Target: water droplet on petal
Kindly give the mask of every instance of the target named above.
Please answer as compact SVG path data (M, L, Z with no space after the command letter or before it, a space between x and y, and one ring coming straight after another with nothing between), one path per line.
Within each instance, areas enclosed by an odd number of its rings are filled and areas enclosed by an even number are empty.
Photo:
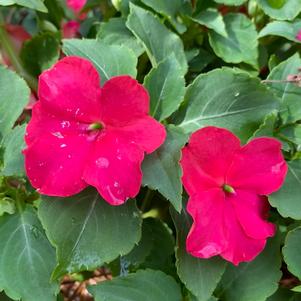
M103 157L99 157L95 162L98 167L103 168L107 168L109 166L109 162L108 159L107 159Z
M66 128L70 127L70 122L68 121L62 121L61 126L63 127L61 128Z
M64 148L68 145L64 144L61 144L60 147L62 148Z
M53 133L52 134L52 135L60 139L63 139L65 137L59 132L55 132Z

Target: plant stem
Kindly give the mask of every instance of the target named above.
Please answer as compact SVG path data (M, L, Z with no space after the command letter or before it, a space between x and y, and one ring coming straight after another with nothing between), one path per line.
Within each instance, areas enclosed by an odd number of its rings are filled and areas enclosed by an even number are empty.
M144 212L146 212L144 211L148 208L146 207L149 207L151 201L154 193L154 191L153 191L149 189L148 189L146 193L141 207L141 211Z

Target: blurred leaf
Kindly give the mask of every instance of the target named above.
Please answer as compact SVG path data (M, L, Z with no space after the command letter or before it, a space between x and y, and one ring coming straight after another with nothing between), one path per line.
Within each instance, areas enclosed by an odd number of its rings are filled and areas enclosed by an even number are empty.
M223 301L264 301L278 289L278 282L280 279L282 274L280 270L281 266L280 243L280 239L276 235L276 237L267 241L267 244L263 252L256 257L253 261L242 263L239 266L229 265L219 285L217 294Z
M132 50L136 55L138 57L145 51L142 45L126 26L125 24L126 18L112 18L107 22L101 24L97 37L101 42L110 45L114 45L125 46Z
M217 3L228 5L232 5L237 6L241 5L247 1L245 0L213 0Z
M63 42L63 50L66 55L74 55L82 57L87 59L91 61L97 69L101 77L102 84L109 79L114 76L127 74L135 78L137 73L136 67L137 63L137 58L133 52L128 48L124 46L112 45L108 45L104 44L100 41L91 39L82 40L76 39L64 39Z
M209 40L210 44L217 56L218 56L228 63L239 63L244 62L258 68L258 47L257 34L255 26L245 15L236 13L230 13L224 16L224 20L226 28L227 38L211 30L209 32Z
M130 274L125 277L117 277L110 281L106 281L94 286L90 286L89 290L95 298L95 301L102 301L106 300L115 301L125 300L136 301L175 301L182 301L182 298L180 288L174 279L160 271L148 270L140 270L133 274Z
M151 70L149 74L145 77L144 81L144 85L149 92L150 96L150 114L156 118L157 120L161 121L170 116L173 112L177 110L183 100L185 92L185 80L183 75L181 71L181 67L173 54L163 61L156 67Z
M0 5L6 6L15 4L26 7L43 12L47 12L47 9L43 2L45 2L42 0L0 0Z
M181 180L182 172L179 163L181 152L180 154L181 149L187 140L187 137L182 131L175 127L167 127L167 138L163 145L157 150L150 155L146 156L142 164L143 176L143 185L147 186L152 189L157 190L166 198L170 201L177 211L181 211L182 193L182 185Z
M259 80L251 77L244 73L238 72L228 68L214 70L206 74L202 74L196 78L194 82L188 87L185 97L185 102L187 105L184 119L179 125L186 133L190 133L202 127L209 125L223 127L233 131L244 143L262 123L266 115L278 107L278 101L276 97L266 89L264 85L260 84Z
M9 176L20 176L24 175L24 159L22 153L22 151L25 147L24 137L26 124L21 125L23 126L17 126L6 135L3 140L4 151L3 164L3 168L0 172L0 175Z
M39 216L46 231L47 236L57 250L58 264L53 274L53 279L62 276L66 273L72 273L87 270L92 270L101 265L109 262L121 255L127 254L139 240L141 235L141 218L133 200L130 200L125 204L121 206L111 206L103 200L96 190L89 188L78 194L67 198L51 197L43 197L42 201L39 207Z
M205 68L209 65L208 64L212 63L216 57L215 56L215 55L203 49L200 49L199 52L200 53L189 62L189 71L194 72L200 72Z
M14 300L31 301L53 301L58 290L58 284L50 281L51 272L55 265L55 251L50 244L45 235L42 227L37 217L36 212L31 206L28 205L24 208L18 208L18 212L13 215L5 215L0 218L0 239L2 243L0 245L0 290L4 289L6 294Z
M226 262L219 257L215 257L210 259L202 259L194 257L187 253L186 248L186 238L192 224L191 218L183 208L181 214L180 214L171 209L172 216L177 232L176 265L178 274L181 280L190 291L196 296L198 301L206 301L209 299L221 278L226 268Z
M263 10L267 15L274 19L281 20L291 20L295 18L301 11L301 4L300 0L257 0L258 4Z
M5 213L10 214L14 214L16 209L15 207L14 200L13 200L8 197L3 197L3 199L0 195L0 217L4 215ZM0 299L1 301L1 297Z
M26 84L24 80L20 78L17 74L10 70L0 66L0 142L1 140L1 136L4 137L10 130L13 126L15 122L22 112L29 100L29 95L30 91Z
M47 14L41 14L39 15L46 19L47 19L51 22L56 25L57 28L60 28L62 20L64 16L64 12L61 1L59 0L44 0L44 3L47 8L48 12Z
M260 38L270 35L278 36L283 37L289 40L297 43L301 43L301 41L300 41L296 38L298 33L301 29L301 20L299 19L297 20L292 21L294 22L280 21L274 21L270 23L267 24L260 32L258 36Z
M218 11L217 9L209 8L206 10L202 11L198 14L196 16L192 17L192 20L213 30L217 33L227 38L227 34L224 21L222 16Z
M167 29L159 20L159 19L150 12L132 4L131 5L131 12L128 18L126 25L133 33L143 44L146 50L153 67L157 67L159 63L165 59L173 53L178 61L181 67L183 75L187 70L187 63L183 46L181 39L175 34Z

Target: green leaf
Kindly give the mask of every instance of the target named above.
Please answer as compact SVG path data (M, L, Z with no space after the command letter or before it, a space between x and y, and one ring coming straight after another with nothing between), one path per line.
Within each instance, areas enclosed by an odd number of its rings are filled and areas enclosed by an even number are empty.
M141 235L141 218L133 200L129 200L126 204L117 207L109 205L94 189L89 188L78 194L70 197L64 198L43 197L39 210L39 216L46 231L47 236L57 250L58 264L52 276L54 278L60 277L66 273L71 273L86 270L92 270L101 265L109 262L121 255L127 254L139 240Z
M186 27L181 21L179 18L179 14L181 10L185 3L187 4L187 1L183 0L164 1L160 0L141 0L141 2L150 7L155 11L167 18L169 21L179 33L182 33L186 31Z
M182 147L187 140L187 137L182 131L175 127L171 126L167 128L167 138L163 145L157 150L145 158L142 164L143 176L143 185L147 186L152 189L156 189L166 198L170 201L175 208L179 211L181 210L182 194L182 185L181 180L182 172L179 163L181 153L180 152Z
M258 36L259 38L271 35L283 37L289 40L297 43L301 43L301 41L300 41L296 38L298 33L301 29L301 20L299 19L297 20L292 21L294 22L280 21L274 21L272 22L267 24L260 32Z
M135 54L128 48L124 46L112 45L107 45L98 40L88 39L84 40L74 39L64 39L63 42L63 52L67 55L74 55L82 57L87 59L91 61L95 66L100 74L102 83L114 76L123 75L127 74L135 78L137 73L136 67L137 63L137 58Z
M215 257L210 259L202 259L194 257L187 253L186 248L186 238L192 224L191 218L185 210L184 208L180 214L171 209L172 218L174 222L177 232L176 264L178 274L181 280L190 291L196 296L198 301L207 301L213 293L225 270L226 266L226 262L219 257Z
M29 100L30 91L26 84L24 80L20 78L17 74L1 66L0 67L0 141L1 139L1 134L3 138L10 130L13 126L15 122L22 112Z
M142 301L181 301L182 299L180 288L174 279L160 271L148 270L140 270L133 274L130 274L125 277L117 277L110 281L106 281L94 286L90 286L89 290L95 298L95 301L102 301L106 300L115 301Z
M228 5L238 6L241 5L247 1L245 0L213 0L217 3Z
M269 196L269 200L272 206L277 208L280 214L285 217L290 217L294 219L301 219L301 204L300 200L301 190L301 160L297 160L286 163L288 164L288 172L284 183L281 189Z
M157 67L160 62L167 58L173 52L180 65L182 70L182 73L185 74L187 70L187 63L184 50L183 44L180 38L175 34L167 29L159 20L159 19L150 12L132 4L130 6L131 12L126 23L127 26L133 33L142 43L145 48L153 67Z
M287 139L291 142L297 145L298 149L299 150L300 150L301 142L301 125L299 124L294 124L283 128L279 130L279 133L282 137L284 134L285 138L286 139Z
M272 91L281 99L282 105L281 116L284 122L289 122L291 123L301 119L301 109L300 102L301 92L301 88L295 84L291 83L272 82L267 84ZM268 80L277 80L275 81L283 80L287 80L288 76L298 74L299 70L298 69L301 65L301 60L299 54L296 54L291 57L290 58L274 67L268 77Z
M23 62L24 66L29 73L35 76L37 76L43 71L50 68L59 58L59 49L60 47L59 42L55 34L48 32L44 32L32 38L31 40L25 41L22 49L20 55Z
M272 137L274 136L274 132L275 124L277 120L277 111L274 111L269 114L268 114L264 120L264 121L256 131L255 131L250 140L254 138L261 137Z
M149 74L145 77L144 82L144 86L148 89L150 96L150 114L156 118L157 120L161 121L170 116L173 112L177 110L183 100L185 92L185 80L183 75L181 71L181 67L173 54L163 61L156 67L151 70Z
M43 229L37 217L36 212L29 204L24 208L18 208L18 212L13 215L5 215L0 218L0 239L2 243L0 245L0 290L4 289L5 293L11 298L15 300L30 301L53 301L58 290L58 284L54 283L50 283L51 272L55 265L55 252L46 237Z
M22 153L22 151L25 147L24 137L26 124L16 127L7 134L4 138L3 143L4 149L3 168L0 173L5 176L20 176L24 175L24 159Z
M288 270L293 274L297 276L300 280L301 276L301 246L300 242L301 238L301 227L297 227L299 228L294 229L288 233L286 237L284 246L282 250L284 258L285 263L286 262Z
M138 57L144 52L144 48L141 44L128 28L127 28L125 24L126 20L125 18L112 18L107 22L101 24L97 37L101 42L110 45L114 45L125 46L132 50L136 55Z
M283 288L279 288L274 294L267 299L267 301L297 301L296 299L292 299L293 293L288 289Z
M239 63L244 62L258 68L258 45L257 34L255 26L245 15L236 13L230 13L224 16L224 20L226 28L227 38L221 35L212 30L209 31L209 40L210 44L217 56L218 56L228 63Z
M227 33L224 21L222 16L221 13L219 13L217 9L212 8L208 8L207 10L202 11L198 14L196 16L192 17L192 20L213 30L217 33L222 36L227 37Z
M218 297L225 301L264 301L278 289L278 282L280 279L282 274L280 270L281 266L280 243L280 239L276 236L275 238L269 239L263 252L252 261L240 264L239 266L229 265L224 275L223 276L218 289Z
M300 0L284 0L286 1L280 0L257 0L258 5L260 6L267 15L274 19L281 20L291 20L295 18L301 11L301 4Z
M14 214L16 209L15 206L14 200L8 197L1 197L0 200L0 217L4 215L5 213L10 214Z
M262 123L266 115L278 107L278 99L271 93L267 89L264 85L260 84L259 80L251 77L245 73L237 72L228 68L214 70L206 74L199 75L196 79L188 88L185 97L185 103L187 103L186 112L184 112L184 119L179 126L186 132L190 133L202 127L210 125L228 128L241 138L244 143Z
M7 6L16 4L22 6L30 8L43 12L47 12L47 9L43 2L45 1L41 0L0 0L0 5Z

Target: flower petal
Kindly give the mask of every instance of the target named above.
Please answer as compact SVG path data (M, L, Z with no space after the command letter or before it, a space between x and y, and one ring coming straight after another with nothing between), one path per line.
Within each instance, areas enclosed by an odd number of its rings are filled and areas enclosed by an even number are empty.
M57 63L50 69L42 73L39 78L39 99L44 107L48 109L53 115L89 123L100 121L100 97L101 93L100 86L100 78L94 66L87 60L82 58L69 56L64 58Z
M141 164L144 154L143 150L135 144L127 141L121 136L117 136L115 132L103 131L103 132L94 143L94 149L90 157L84 172L84 178L87 183L97 188L98 191L105 200L112 205L119 205L124 203L129 198L134 197L138 194L142 180Z
M84 6L85 5L87 0L67 0L67 6L71 9L76 13L80 11Z
M245 262L253 260L264 248L266 243L266 239L254 239L248 236L247 236L239 222L235 210L231 202L227 202L227 206L225 206L224 215L224 227L226 234L226 238L228 243L228 247L220 255L225 259L231 262L235 265L237 265L241 262Z
M183 183L185 188L189 194L197 193L199 191L204 190L223 185L226 172L231 164L235 152L240 149L240 143L237 137L227 130L220 128L210 126L201 129L192 134L187 146L183 148L181 163L183 170Z
M265 196L259 196L255 194L245 191L241 190L236 190L236 195L231 195L227 198L232 202L239 222L246 234L252 238L257 239L265 239L274 235L276 230L275 225L271 223L266 220L268 215L269 208L269 204Z
M236 155L233 161L233 163L227 175L227 183L235 188L239 188L245 190L249 190L255 193L263 195L271 194L280 188L285 178L287 171L287 165L283 157L281 150L281 144L278 140L271 138L256 138L243 147Z
M225 238L223 223L223 219L225 203L225 197L223 191L218 188L202 192L190 198L187 206L187 210L193 218L194 222L187 238L186 245L187 251L195 257L204 258L208 258L220 254L227 246L227 242Z
M129 76L116 76L107 81L102 88L101 107L102 120L106 125L121 126L127 125L136 119L142 118L148 115L149 111L149 96L146 89L134 79Z

